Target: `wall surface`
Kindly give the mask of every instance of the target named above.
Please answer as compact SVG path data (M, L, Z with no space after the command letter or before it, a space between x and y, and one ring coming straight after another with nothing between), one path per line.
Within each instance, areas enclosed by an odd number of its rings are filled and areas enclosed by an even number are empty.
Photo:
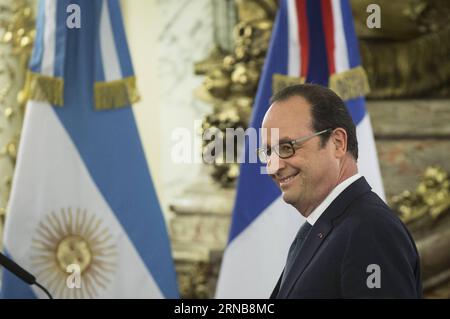
M201 121L202 117L210 110L210 106L195 99L193 95L194 90L201 85L203 77L194 75L194 63L205 58L213 47L213 22L211 1L199 0L148 0L144 1L121 1L127 35L142 100L134 106L134 110L146 154L165 214L169 214L167 207L171 198L196 179L200 171L201 164L176 164L171 159L172 146L178 141L172 139L172 134L176 128L185 128L189 130L191 138L197 137L194 127L195 121ZM192 148L192 153L199 152L199 148Z

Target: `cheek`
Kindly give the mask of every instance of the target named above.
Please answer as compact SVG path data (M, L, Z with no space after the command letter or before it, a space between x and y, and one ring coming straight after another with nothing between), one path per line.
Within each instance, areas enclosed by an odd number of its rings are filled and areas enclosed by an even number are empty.
M298 157L293 157L295 158L290 158L289 161L286 161L286 166L287 166L291 169L293 169L301 171L305 170L305 168L307 165L307 164L304 158Z
M300 175L304 178L316 178L330 171L330 169L334 169L336 163L333 159L328 149L322 149L320 150L308 151L306 150L291 158L285 161L286 166L288 166L292 169L300 170Z
M327 175L330 170L331 169L333 164L328 155L324 152L319 152L314 156L310 158L309 158L308 162L303 164L305 172L307 176L311 176L313 178L321 178L322 175Z
M333 174L333 172L335 172L338 167L337 168L337 163L333 158L328 155L330 154L323 154L323 156L319 157L316 162L316 165L317 171L322 173L322 175L326 175Z

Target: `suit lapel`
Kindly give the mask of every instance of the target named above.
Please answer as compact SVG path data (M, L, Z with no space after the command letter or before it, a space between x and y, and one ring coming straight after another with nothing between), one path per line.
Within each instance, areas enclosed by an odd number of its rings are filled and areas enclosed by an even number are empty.
M283 285L279 288L280 281L276 284L279 289L277 298L287 298L290 292L298 279L302 274L312 258L320 247L324 240L332 230L334 225L333 222L336 218L343 214L350 203L354 201L359 196L371 190L371 189L364 177L361 177L345 189L328 207L316 223L315 223L295 260L290 272L288 273Z

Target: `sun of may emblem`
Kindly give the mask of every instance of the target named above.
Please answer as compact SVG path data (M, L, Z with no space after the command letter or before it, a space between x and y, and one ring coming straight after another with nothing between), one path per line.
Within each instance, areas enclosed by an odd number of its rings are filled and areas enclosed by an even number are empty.
M115 270L117 253L112 236L107 228L102 224L102 220L94 215L78 208L74 212L70 207L66 209L61 209L59 213L53 212L47 215L40 221L33 239L32 247L33 251L32 262L38 280L57 298L93 298L99 296L111 281Z

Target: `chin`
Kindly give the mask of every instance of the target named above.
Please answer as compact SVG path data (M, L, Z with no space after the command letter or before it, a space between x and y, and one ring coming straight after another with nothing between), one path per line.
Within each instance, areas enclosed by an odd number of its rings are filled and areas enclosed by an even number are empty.
M288 194L283 192L282 194L283 200L287 203L291 205L293 205L296 201L292 195L293 194Z

